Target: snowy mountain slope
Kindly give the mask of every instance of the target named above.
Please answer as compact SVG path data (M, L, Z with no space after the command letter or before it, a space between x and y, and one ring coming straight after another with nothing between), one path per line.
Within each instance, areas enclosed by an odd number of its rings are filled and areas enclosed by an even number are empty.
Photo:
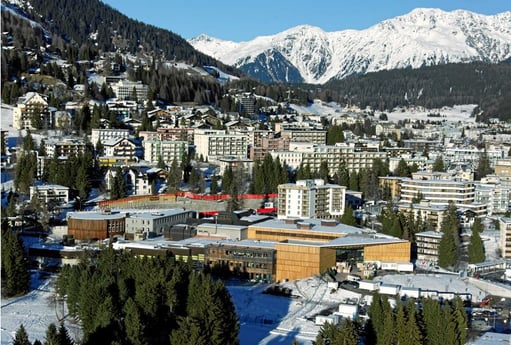
M332 78L343 78L350 75L399 68L417 68L425 65L477 61L482 61L495 63L511 57L511 12L506 12L492 16L486 16L463 10L448 12L437 9L422 9L414 10L408 14L384 21L364 30L347 30L335 32L324 32L321 28L305 25L296 27L272 36L262 36L247 42L238 42L226 41L202 35L189 40L193 47L225 63L239 68L247 73L264 81L323 83ZM299 75L293 72L293 67Z

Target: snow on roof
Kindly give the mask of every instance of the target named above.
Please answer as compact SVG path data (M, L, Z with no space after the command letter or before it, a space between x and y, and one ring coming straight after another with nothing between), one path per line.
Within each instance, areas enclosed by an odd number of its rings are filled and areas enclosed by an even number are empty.
M380 244L401 243L406 242L406 241L398 238L390 237L375 236L367 234L365 235L351 235L340 237L329 242L321 246L324 247L351 246L374 245Z
M308 223L312 225L311 229L308 229L308 231L312 231L334 233L339 233L340 235L351 234L361 234L362 230L359 228L340 223L334 226L329 226L321 225L322 219L304 219L299 221L302 223ZM304 231L297 228L297 224L293 223L288 223L287 224L285 220L272 219L256 224L255 226L262 228L281 229L285 230L289 230Z

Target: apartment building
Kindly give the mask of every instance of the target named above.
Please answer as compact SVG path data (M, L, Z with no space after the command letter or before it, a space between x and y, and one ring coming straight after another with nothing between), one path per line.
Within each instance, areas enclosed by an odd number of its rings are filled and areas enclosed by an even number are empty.
M439 232L441 231L441 226L443 219L445 213L447 209L447 205L431 205L431 202L427 200L422 200L418 203L401 203L403 202L397 204L399 212L404 213L412 214L414 219L420 219L426 224L428 229Z
M415 234L416 239L417 251L417 261L422 265L436 265L438 261L439 251L439 246L443 233L435 231L427 231Z
M75 156L79 154L84 153L86 149L86 145L85 141L81 138L50 138L45 141L45 148L47 157L52 158L55 156L60 157L68 157Z
M141 81L133 82L126 80L121 80L116 83L111 84L112 91L114 92L117 98L122 100L127 99L134 100L135 98L140 101L147 100L148 86L142 83Z
M502 188L501 184L489 184L477 183L475 190L475 196L474 198L475 202L485 204L487 205L487 214L490 216L494 214L504 213L508 211L511 206L511 199L510 201L511 190L507 188Z
M112 139L107 139L102 142L104 151L104 155L110 157L122 157L127 158L132 160L136 157L136 153L137 145L130 140L126 138L110 138Z
M457 181L453 179L450 174L437 172L420 172L412 174L412 178L401 178L401 201L409 203L417 199L425 199L430 201L432 205L448 205L451 200L457 205L460 206L468 205L474 202L475 186L474 182L470 181Z
M325 161L328 162L329 174L333 175L342 168L347 168L349 172L358 172L362 170L371 170L374 159L379 159L383 161L386 159L386 153L378 151L370 151L356 150L354 144L338 143L334 145L319 145L308 143L299 143L291 142L289 151L279 151L271 152L272 156L275 160L278 156L281 162L285 161L287 165L294 169L298 168L302 164L307 164L312 171L319 170L321 163Z
M31 199L37 196L40 202L46 204L53 203L56 205L63 203L67 203L69 199L69 188L65 186L58 185L52 184L47 185L30 186L30 199Z
M52 118L52 113L45 98L42 95L35 92L29 92L19 98L16 107L13 108L13 127L18 130L25 129L33 130L46 128L49 129L53 127Z
M511 259L511 218L507 217L502 217L499 219L500 233L500 242L501 256L505 259Z
M325 130L305 129L297 128L299 129L285 129L280 132L282 138L288 139L292 142L305 142L315 144L322 145L326 144L326 136L327 132Z
M273 151L285 151L289 150L290 139L281 137L279 133L277 133L270 131L254 131L254 139L252 144L250 147L250 151L249 158L255 161L261 161L264 159L265 155Z
M128 129L117 129L114 128L110 129L92 129L91 136L91 143L95 146L98 141L102 142L106 140L117 138L129 138L130 134L130 130Z
M412 178L402 178L400 184L400 202L411 204L416 200L428 200L431 205L442 205L446 206L451 202L464 211L472 211L476 216L481 217L487 214L487 205L475 202L475 183L472 181L460 181L453 179L449 173L433 172L418 172L412 174Z
M247 136L238 134L228 134L223 130L197 129L196 128L194 136L194 141L196 149L196 158L201 156L211 162L215 162L224 157L247 158L248 154L248 140Z
M511 159L500 159L496 161L495 166L495 175L497 175L503 188L506 188L511 189Z
M466 148L455 147L445 149L444 156L444 161L447 165L452 163L461 162L472 162L473 167L477 167L480 159L485 153L489 160L491 167L495 167L497 161L504 158L505 152L501 149L491 149L493 150L479 149L474 147Z
M332 184L325 184L322 179L314 180L298 180L295 185L291 183L278 185L278 219L297 218L337 218L343 216L345 205L345 201L346 187Z
M186 141L168 140L143 140L144 152L144 160L152 162L157 162L161 158L166 164L171 164L174 159L179 163L181 162L185 153L188 149L188 144Z

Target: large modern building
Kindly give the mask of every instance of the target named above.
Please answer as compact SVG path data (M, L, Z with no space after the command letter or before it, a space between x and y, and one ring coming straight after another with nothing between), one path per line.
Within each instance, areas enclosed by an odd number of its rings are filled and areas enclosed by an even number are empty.
M68 231L68 235L72 235L77 240L103 240L117 236L124 236L126 214L124 213L106 211L108 212L73 212L67 214Z
M298 180L295 185L291 183L278 185L278 219L293 218L337 218L342 216L344 212L346 187L333 184L325 184L321 178L314 180Z
M297 220L270 220L249 226L248 231L248 238L259 241L274 241L276 252L276 266L274 280L278 281L299 279L320 274L340 263L348 263L352 265L363 265L372 262L410 262L411 256L411 243L397 238L366 233L358 228L338 223L331 220L308 219L303 221Z
M411 203L415 200L420 200L424 199L430 201L431 205L447 205L452 201L459 207L470 208L474 201L475 189L475 185L473 181L458 181L451 178L448 174L435 172L431 173L425 172L412 173L412 178L402 178L400 184L401 202Z

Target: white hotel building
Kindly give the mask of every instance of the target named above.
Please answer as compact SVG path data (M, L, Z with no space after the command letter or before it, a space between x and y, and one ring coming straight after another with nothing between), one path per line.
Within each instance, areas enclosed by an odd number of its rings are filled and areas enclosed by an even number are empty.
M196 158L201 156L211 162L218 162L221 158L230 157L239 159L248 158L248 150L249 140L247 136L239 134L226 134L226 130L196 129L194 135L194 142L196 151L195 154Z
M278 219L297 218L319 218L324 219L341 217L344 213L346 188L347 187L333 184L325 184L322 179L317 179L313 180L298 180L295 185L291 183L278 185Z

